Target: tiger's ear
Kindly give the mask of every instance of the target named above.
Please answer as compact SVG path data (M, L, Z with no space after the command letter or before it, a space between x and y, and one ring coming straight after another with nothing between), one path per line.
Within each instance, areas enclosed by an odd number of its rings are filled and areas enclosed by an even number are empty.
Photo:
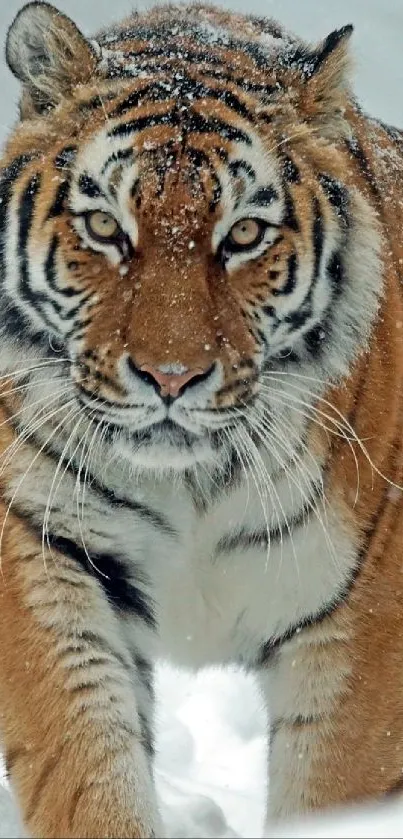
M331 138L336 138L346 133L346 126L344 118L344 112L352 62L348 43L353 31L353 25L347 25L340 29L333 31L316 49L300 53L297 58L296 63L302 76L302 85L299 91L299 103L305 119L316 124L323 134Z
M94 45L90 43L68 17L46 2L31 2L24 6L17 15L8 31L6 43L6 60L13 73L23 84L22 109L22 118L33 116L51 109L78 84L88 82L96 68L97 56Z

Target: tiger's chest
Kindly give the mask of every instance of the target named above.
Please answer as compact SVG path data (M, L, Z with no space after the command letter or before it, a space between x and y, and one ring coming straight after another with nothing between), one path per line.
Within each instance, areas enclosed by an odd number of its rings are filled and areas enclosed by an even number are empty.
M74 484L67 475L60 506L52 512L49 523L52 533L76 545L88 573L98 573L98 579L123 622L125 636L134 641L145 629L154 653L187 667L230 662L252 664L258 660L261 648L334 605L348 586L354 571L356 556L351 535L335 511L323 502L313 483L302 487L283 478L273 486L270 494L246 479L231 489L217 490L213 499L204 505L195 503L194 493L184 484L148 483L134 487L125 502L112 504L109 497L88 488L84 520L78 520ZM44 473L40 482L25 481L24 503L41 527L48 494L48 476ZM85 551L93 558L88 566Z
M271 507L248 486L241 484L236 490L217 499L210 509L201 513L196 511L187 493L162 493L160 502L176 533L158 548L151 538L148 556L144 557L152 582L158 627L158 651L161 656L186 667L235 662L251 665L258 660L261 648L317 614L332 608L351 581L356 557L350 534L334 512L324 507L320 499L307 500L298 493L284 493L278 486L277 503Z

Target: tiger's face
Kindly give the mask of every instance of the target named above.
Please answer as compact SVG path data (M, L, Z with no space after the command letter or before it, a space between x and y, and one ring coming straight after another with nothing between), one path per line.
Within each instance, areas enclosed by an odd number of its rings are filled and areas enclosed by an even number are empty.
M184 469L198 462L215 464L235 429L245 424L255 429L259 407L280 419L283 408L269 395L268 376L274 372L281 391L281 374L295 370L306 374L339 375L351 355L352 290L350 274L365 256L367 238L360 223L364 204L340 177L336 158L317 170L327 142L309 130L284 98L260 113L256 99L226 82L201 82L195 70L182 68L155 78L103 81L101 94L94 94L94 84L82 85L75 99L62 100L55 112L41 118L51 137L38 130L38 116L23 123L19 134L32 137L11 205L14 213L6 246L5 288L26 337L43 335L65 355L75 398L93 419L105 425L110 446L139 467ZM334 347L345 329L345 346ZM38 151L38 133L45 147ZM337 301L339 316L331 312Z
M71 241L60 249L66 271L82 282L86 300L75 317L74 327L63 325L71 359L71 372L81 400L91 409L97 407L109 421L128 430L140 459L161 458L161 450L175 449L175 460L211 456L211 438L242 416L259 391L259 376L270 356L285 348L285 337L276 339L273 330L272 298L290 281L292 236L284 224L285 202L279 175L258 136L229 144L220 140L221 157L216 153L217 137L185 140L173 136L161 147L151 131L143 141L133 144L133 137L115 137L109 142L105 129L88 143L75 162L71 184L70 205L63 222L71 228ZM204 112L206 121L214 116Z

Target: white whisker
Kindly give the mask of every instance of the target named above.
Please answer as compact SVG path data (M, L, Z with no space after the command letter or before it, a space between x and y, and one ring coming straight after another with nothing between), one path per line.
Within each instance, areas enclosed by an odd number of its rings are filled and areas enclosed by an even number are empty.
M358 502L360 483L359 465L357 456L353 446L355 439L348 436L340 422L311 404L295 396L279 391L273 387L263 386L261 398L268 406L276 402L284 406L292 407L294 411L311 422L317 425L327 433L340 438L348 444L354 460L357 478L354 506ZM323 416L332 424L330 427L324 424L322 417ZM307 410L301 410L300 405ZM335 431L332 425L336 428Z
M49 539L49 522L52 506L63 479L77 450L80 445L79 441L71 457L68 461L55 489L56 480L60 472L61 466L64 461L70 445L84 417L86 410L85 406L77 412L74 419L78 416L78 420L70 432L63 448L60 454L49 491L43 519L42 534L42 553L45 560L45 539L50 553L51 553L51 547Z
M18 483L9 503L3 521L0 533L0 569L2 566L2 548L5 529L10 512L15 500L22 485L35 463L49 443L57 433L62 426L73 416L76 410L75 400L74 398L55 409L46 419L47 422L55 416L61 411L67 409L70 404L74 406L68 415L61 420L52 431L38 450L32 459L28 467L25 471Z

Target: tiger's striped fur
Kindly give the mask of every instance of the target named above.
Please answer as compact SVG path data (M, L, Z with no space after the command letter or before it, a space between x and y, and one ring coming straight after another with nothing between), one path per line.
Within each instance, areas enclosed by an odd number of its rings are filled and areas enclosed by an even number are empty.
M314 48L285 33L276 23L201 6L159 6L87 41L70 20L45 3L31 3L20 12L7 35L7 60L22 84L21 116L4 149L0 185L1 506L0 665L1 734L9 772L29 835L44 837L152 837L162 833L152 782L152 663L161 656L186 667L234 663L256 672L270 709L271 729L269 820L400 790L403 767L402 383L403 347L402 248L403 135L363 115L349 86L348 26ZM232 231L249 218L257 234L251 245L238 244ZM118 231L113 239L94 234L94 217Z

